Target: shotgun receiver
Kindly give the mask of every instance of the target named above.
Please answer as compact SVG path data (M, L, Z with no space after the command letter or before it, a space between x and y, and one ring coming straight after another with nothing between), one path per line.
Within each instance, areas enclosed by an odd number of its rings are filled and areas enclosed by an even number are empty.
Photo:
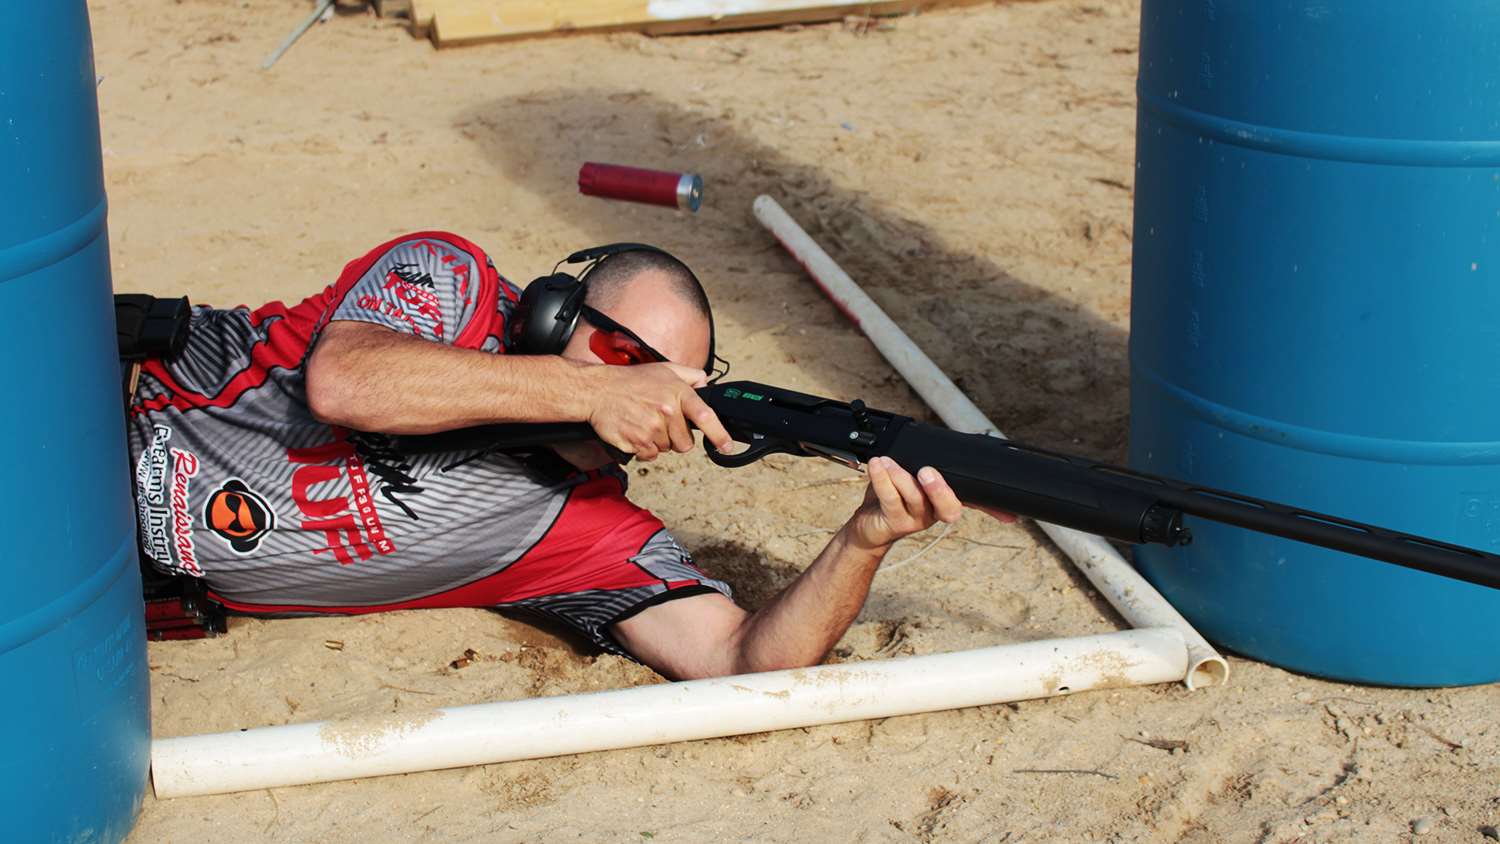
M874 456L888 456L913 474L924 465L937 469L964 503L982 505L1133 544L1185 545L1192 539L1184 514L1351 553L1500 590L1500 556L1469 548L1133 470L982 434L961 433L869 407L857 399L847 403L753 382L739 381L709 385L698 392L735 440L749 447L733 455L708 447L708 457L721 467L742 467L773 453L824 457L856 469ZM492 425L402 440L407 451L503 450L597 437L586 423Z

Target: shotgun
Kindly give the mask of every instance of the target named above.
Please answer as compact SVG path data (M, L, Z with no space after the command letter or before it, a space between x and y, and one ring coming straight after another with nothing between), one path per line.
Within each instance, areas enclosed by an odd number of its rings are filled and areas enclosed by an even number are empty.
M983 434L961 433L869 407L859 400L844 402L749 381L710 384L698 391L734 439L748 447L737 453L721 453L708 444L708 458L722 467L741 467L775 453L823 457L857 469L874 456L888 456L912 474L925 465L937 469L964 503L978 504L1133 544L1187 545L1193 538L1183 516L1187 515L1245 528L1489 587L1500 589L1500 555L1134 470ZM492 425L403 440L402 447L410 451L508 450L597 437L586 423Z

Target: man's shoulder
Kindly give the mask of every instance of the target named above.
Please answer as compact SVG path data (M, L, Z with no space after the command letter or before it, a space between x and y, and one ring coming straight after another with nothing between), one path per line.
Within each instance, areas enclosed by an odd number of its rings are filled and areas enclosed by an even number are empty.
M405 245L410 245L448 252L463 251L476 258L483 259L487 257L485 251L475 242L459 234L446 230L424 229L407 232L391 239L377 248L377 252Z
M492 258L483 248L473 241L459 234L449 231L432 229L410 232L389 240L371 252L369 256L383 256L399 250L412 257L421 257L447 268L472 264L482 275L495 279L498 298L514 302L519 299L520 288L498 271Z

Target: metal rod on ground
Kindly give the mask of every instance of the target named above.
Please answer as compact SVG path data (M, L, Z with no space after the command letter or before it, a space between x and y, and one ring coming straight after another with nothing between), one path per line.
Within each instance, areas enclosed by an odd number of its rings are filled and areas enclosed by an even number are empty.
M326 13L334 4L336 0L321 0L314 12L294 29L288 36L262 65L262 69L270 69L291 46Z
M855 662L599 692L445 708L352 720L309 723L158 740L152 744L152 777L157 798L213 794L662 744L1065 695L1086 690L1172 682L1187 672L1188 650L1180 630L1159 628L1021 643L945 654Z
M753 200L753 214L804 267L834 304L868 337L886 359L950 428L963 432L1005 436L947 376L863 290L770 196L762 195ZM1221 655L1102 537L1039 521L1041 528L1133 628L1170 627L1182 631L1190 653L1190 668L1181 679L1191 689L1227 682L1228 665Z

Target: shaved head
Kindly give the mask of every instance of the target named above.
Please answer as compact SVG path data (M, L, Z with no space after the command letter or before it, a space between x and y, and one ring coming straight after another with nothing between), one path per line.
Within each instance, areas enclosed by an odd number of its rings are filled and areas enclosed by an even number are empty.
M635 250L610 255L602 259L587 275L588 290L585 301L589 306L606 312L621 301L630 282L648 273L660 280L667 291L688 305L704 319L711 319L711 308L703 287L691 270L681 261L667 254L648 250Z

